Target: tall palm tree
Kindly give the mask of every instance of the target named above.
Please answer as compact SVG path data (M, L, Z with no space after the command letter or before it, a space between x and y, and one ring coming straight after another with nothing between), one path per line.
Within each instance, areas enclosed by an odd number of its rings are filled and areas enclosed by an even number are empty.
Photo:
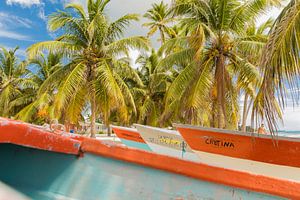
M144 15L145 19L146 18L151 21L142 25L145 26L149 27L148 37L153 36L151 35L155 34L158 30L160 34L160 40L162 44L165 42L166 38L166 34L171 37L171 36L175 35L175 33L173 29L169 27L169 24L174 21L171 10L168 5L162 1L159 4L157 3L152 4L152 8L147 11Z
M176 0L174 9L176 14L182 17L181 23L185 25L189 33L187 37L181 37L169 40L164 46L165 49L171 49L176 45L182 45L182 51L177 52L166 57L161 65L170 66L189 59L190 63L175 80L169 89L166 100L167 110L175 107L180 108L176 113L183 113L190 123L198 123L203 124L209 118L211 126L222 128L236 128L238 119L238 92L236 89L237 85L241 83L240 87L246 90L250 83L257 81L259 74L255 66L252 64L240 54L239 48L242 43L247 43L253 45L257 45L257 38L246 38L245 29L248 23L256 19L264 10L270 6L279 4L276 0L267 1L261 0L245 1L227 0L229 1L217 0ZM237 77L240 77L239 82L235 81ZM211 112L212 116L208 117Z
M51 115L51 106L53 102L55 90L56 90L59 82L52 82L52 85L47 85L46 89L43 83L54 73L62 68L62 56L57 54L49 53L46 57L42 54L33 59L29 60L28 62L34 69L31 76L33 80L38 86L38 87L33 94L33 101L28 105L21 110L16 116L18 118L24 121L32 122L38 119L43 120L40 122L49 121L53 113Z
M4 49L6 48L1 48L0 57L0 115L6 117L12 117L18 110L32 101L32 91L37 87L30 77L29 72L26 68L27 65L25 61L20 61L16 56L16 52L18 49L18 47L10 50Z
M125 29L130 22L139 18L134 14L129 14L122 17L111 23L105 11L105 8L110 0L89 0L87 3L87 12L81 5L75 4L70 4L66 6L65 11L59 11L49 16L49 29L52 31L60 31L64 33L54 41L41 42L33 45L28 49L29 58L46 49L52 52L61 53L71 58L69 63L49 77L47 81L50 85L53 80L61 80L54 103L55 107L56 115L60 115L63 110L67 111L66 116L68 121L78 121L83 108L89 105L91 112L91 136L95 137L95 121L100 111L104 116L104 121L108 127L109 112L114 109L118 109L122 119L127 120L127 105L131 105L135 109L134 101L130 92L123 80L115 71L115 66L119 65L118 57L123 54L127 55L129 48L133 48L142 49L147 48L148 42L144 37L139 36L135 36L127 38L121 38Z
M264 49L261 61L261 65L264 69L264 79L261 87L254 104L254 112L257 116L267 120L270 129L273 134L277 128L277 120L282 118L282 110L285 106L286 102L285 99L288 95L292 97L294 101L297 101L299 93L298 87L299 83L300 55L300 0L291 0L288 4L282 11L276 20L270 32L270 37ZM287 93L287 85L290 92Z

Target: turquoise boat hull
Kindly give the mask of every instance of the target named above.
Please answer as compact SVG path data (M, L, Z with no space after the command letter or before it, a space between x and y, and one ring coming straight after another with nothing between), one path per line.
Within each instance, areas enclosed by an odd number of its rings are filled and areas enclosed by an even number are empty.
M283 199L283 198L261 193L244 190L200 180L178 174L123 161L107 157L86 153L82 156L59 153L20 146L12 144L0 144L0 180L11 187L33 199L40 200L65 199L70 200L129 200L138 200L149 199L153 200L176 199L214 199L218 200L239 199L247 200L258 199Z
M149 144L137 142L136 141L128 140L121 138L121 142L128 147L136 148L139 149L148 151L152 151L148 145Z

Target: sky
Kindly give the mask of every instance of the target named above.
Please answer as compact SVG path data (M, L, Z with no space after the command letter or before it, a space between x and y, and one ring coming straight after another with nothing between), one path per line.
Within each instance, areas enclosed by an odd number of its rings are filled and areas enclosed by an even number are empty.
M9 48L20 47L16 54L22 58L25 58L26 54L26 48L37 42L48 40L52 40L55 36L55 34L48 31L47 28L47 16L52 13L58 10L62 10L65 5L72 2L80 3L85 5L86 0L0 0L0 45ZM144 13L149 9L154 2L159 2L162 0L111 0L107 8L107 11L112 21L128 13L134 13L142 15ZM300 106L293 108L290 104L285 111L285 129L292 130L300 130ZM146 20L142 18L139 22L133 23L128 29L125 36L140 35L147 35L147 28L141 26ZM257 25L265 21L270 17L276 18L280 12L280 9L272 9L267 14L260 17L257 22ZM138 52L134 51L130 55L134 60L137 56ZM152 40L153 46L157 47L158 44L157 38ZM166 2L170 4L171 0L164 0Z
M55 35L47 30L47 16L57 10L62 10L66 4L75 2L85 5L85 0L0 0L0 45L10 48L17 46L21 47L17 54L25 56L25 51L28 46L37 42L54 39ZM150 8L152 3L156 2L160 2L160 0L112 0L106 9L111 19L114 20L128 13L134 13L142 15L146 10ZM146 21L142 18L139 22L135 22L129 27L125 36L138 35L146 35L147 29L140 25ZM156 45L156 40L153 40L154 45ZM133 52L134 56L136 56L137 52ZM172 0L165 0L165 2L169 2Z

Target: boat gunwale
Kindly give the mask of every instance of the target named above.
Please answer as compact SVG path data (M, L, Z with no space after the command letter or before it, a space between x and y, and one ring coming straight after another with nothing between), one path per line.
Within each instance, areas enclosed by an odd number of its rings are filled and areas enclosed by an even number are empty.
M150 126L138 124L134 124L134 126L139 127L147 128L148 129L152 129L163 132L164 133L171 134L182 137L178 130L170 130L157 127ZM159 134L155 132L153 132L156 134ZM139 133L141 134L140 131ZM137 130L138 132L138 129Z
M119 126L114 125L110 125L111 128L114 128L124 130L130 131L134 132L139 133L137 130L137 129L129 127Z
M300 142L300 138L292 137L280 136L274 135L276 136L261 134L248 132L244 132L235 130L231 130L215 128L204 127L193 125L183 124L177 123L173 123L173 126L180 132L177 128L190 129L194 130L198 130L202 131L207 132L224 133L230 135L236 135L249 137L258 138L269 139L274 140L274 139L278 140L282 140L294 142Z

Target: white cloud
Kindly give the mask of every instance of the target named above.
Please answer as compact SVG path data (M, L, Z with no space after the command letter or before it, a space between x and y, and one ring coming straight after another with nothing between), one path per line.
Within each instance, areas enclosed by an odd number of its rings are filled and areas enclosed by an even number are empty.
M24 40L28 41L31 40L30 37L16 32L2 29L0 29L0 37L5 38L20 40Z
M33 23L31 20L17 16L13 15L9 13L4 12L0 12L0 28L13 27L20 27L31 28L31 27Z
M33 6L37 6L38 10L38 12L37 16L43 20L46 21L47 17L46 18L44 8L45 4L41 1L43 0L6 0L6 4L8 5L12 5L17 4L15 5L20 5L24 8L29 8ZM53 1L51 1L51 3L56 3Z
M47 20L47 16L45 14L44 6L41 6L39 9L38 13L38 17L45 21Z
M19 4L23 7L30 7L34 5L39 5L41 4L41 0L6 0L6 4L11 5L15 4Z
M5 38L20 40L30 40L30 37L23 34L18 33L12 30L15 28L31 28L31 27L33 23L31 20L17 16L13 15L9 13L4 12L0 12L0 37Z
M284 130L300 130L300 123L299 117L300 107L298 107L288 106L284 111Z
M86 5L87 0L62 0L63 4L65 5L71 3L75 3L83 5Z

